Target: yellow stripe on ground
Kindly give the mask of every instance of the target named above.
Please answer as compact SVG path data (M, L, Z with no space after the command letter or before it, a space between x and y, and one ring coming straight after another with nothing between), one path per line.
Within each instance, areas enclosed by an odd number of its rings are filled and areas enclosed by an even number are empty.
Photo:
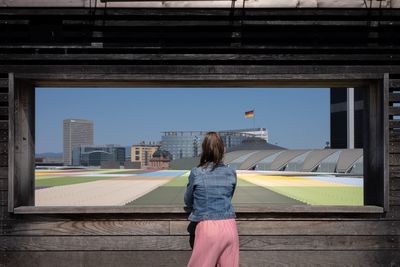
M309 186L316 187L328 187L333 186L338 187L346 187L350 185L333 182L329 182L316 180L308 178L292 176L288 177L289 176L278 176L256 175L243 174L238 177L242 179L260 186L270 187L277 186L295 186L302 187L306 186L311 187Z

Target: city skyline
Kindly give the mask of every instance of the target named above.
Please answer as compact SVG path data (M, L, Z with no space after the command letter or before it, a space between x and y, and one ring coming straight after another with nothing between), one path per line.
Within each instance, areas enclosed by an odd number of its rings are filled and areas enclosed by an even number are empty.
M165 131L206 130L218 130L248 128L253 128L253 119L245 118L244 112L255 109L256 127L262 127L268 130L270 137L270 143L289 148L322 148L330 138L329 126L330 105L329 88L310 89L296 88L265 89L261 88L192 88L185 90L181 88L105 89L83 88L36 88L36 153L62 152L61 124L63 119L70 118L86 119L94 121L94 144L119 144L123 146L128 146L139 143L153 141L157 142L161 140L161 132ZM78 102L77 99L86 99Z

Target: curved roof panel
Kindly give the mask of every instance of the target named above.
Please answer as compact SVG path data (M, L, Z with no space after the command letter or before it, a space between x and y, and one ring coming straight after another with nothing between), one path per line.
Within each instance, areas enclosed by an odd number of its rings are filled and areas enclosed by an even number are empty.
M242 170L246 170L250 169L256 165L257 163L266 158L283 150L262 150L250 156L246 161L242 163L238 169Z
M342 173L346 173L355 163L359 158L363 156L363 150L361 149L347 149L342 151L339 157L337 164L337 172Z
M306 158L303 165L303 171L308 172L310 172L314 170L322 160L326 158L334 153L339 150L333 149L324 149L322 150L315 150L311 151L309 155Z
M271 166L271 170L278 171L282 169L289 161L302 154L310 150L287 150L282 153L272 162Z

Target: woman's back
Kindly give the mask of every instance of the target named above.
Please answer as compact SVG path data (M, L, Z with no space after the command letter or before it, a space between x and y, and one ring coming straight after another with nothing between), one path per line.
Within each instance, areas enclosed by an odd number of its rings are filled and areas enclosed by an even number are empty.
M198 221L210 219L220 219L235 218L235 212L231 202L236 186L237 179L235 170L230 167L223 164L219 164L215 167L211 164L206 167L197 167L192 169L189 177L189 181L185 196L185 205L193 209L188 220L194 221Z
M191 170L189 177L184 199L186 206L192 209L189 219L193 222L198 222L195 231L195 237L192 255L187 267L214 267L217 265L221 267L239 267L239 242L235 217L235 212L231 202L236 186L237 179L235 170L223 164L222 161L224 154L224 145L222 140L216 132L208 132L202 143L202 152L199 165Z

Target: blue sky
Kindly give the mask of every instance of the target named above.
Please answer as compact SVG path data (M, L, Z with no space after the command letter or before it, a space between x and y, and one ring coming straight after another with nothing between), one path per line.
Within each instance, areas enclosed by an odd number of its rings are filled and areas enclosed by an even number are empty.
M288 148L323 148L326 141L330 141L330 97L328 88L301 89L297 88L194 88L187 89L181 88L137 88L133 89L123 88L36 88L36 153L53 152L62 152L62 123L65 118L75 118L88 119L94 121L94 138L96 144L119 144L128 146L143 141L159 141L161 137L161 131L178 130L223 130L253 127L253 120L244 117L244 112L255 109L255 119L256 127L266 127L269 133L269 142Z

